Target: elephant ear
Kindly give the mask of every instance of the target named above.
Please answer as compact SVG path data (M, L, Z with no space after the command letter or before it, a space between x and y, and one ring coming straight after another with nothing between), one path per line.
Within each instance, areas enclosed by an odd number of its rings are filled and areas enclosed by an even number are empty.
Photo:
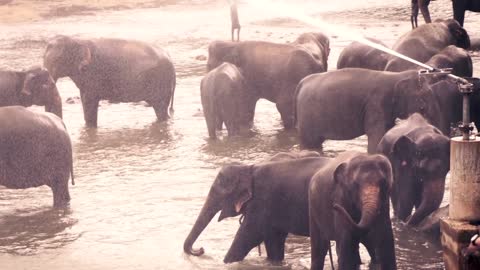
M342 163L338 165L333 174L333 176L335 184L337 184L344 185L345 183L347 168L347 163L343 162Z
M397 157L400 161L402 167L409 165L412 161L412 157L415 153L415 144L411 139L406 136L401 136L395 143L392 150L391 156Z
M252 167L254 166L249 166L248 170L239 172L237 184L231 193L230 198L227 198L227 201L219 216L219 221L223 220L224 218L236 216L241 213L246 206L247 202L251 200L253 196L253 182Z
M32 95L32 91L31 91L33 83L33 79L35 78L35 74L31 72L27 72L25 78L23 82L23 86L20 92L23 95L27 96L31 96Z
M447 26L454 39L456 40L456 44L455 45L461 48L466 49L470 48L470 39L468 34L464 28L456 21L451 19L446 21Z
M82 42L78 42L77 51L79 59L78 70L79 72L83 72L86 70L87 66L91 64L92 60L92 54L90 49L86 44Z

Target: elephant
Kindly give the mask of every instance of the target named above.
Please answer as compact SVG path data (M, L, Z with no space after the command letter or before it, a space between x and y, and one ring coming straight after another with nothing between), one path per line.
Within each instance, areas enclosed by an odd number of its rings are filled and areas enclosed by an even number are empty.
M383 136L394 124L396 118L405 118L411 113L420 112L434 123L438 123L440 110L433 93L416 71L390 72L353 68L348 68L320 74L314 74L307 77L300 82L296 91L296 122L301 146L311 149L320 147L325 139L346 140L355 138L364 134L368 135L368 153L375 153L377 145Z
M45 185L49 186L53 193L53 207L62 207L67 206L70 200L68 182L70 175L74 185L72 149L70 138L62 119L52 113L34 112L20 106L0 107L0 160L0 184L10 189L23 189Z
M459 23L462 27L464 23L464 19L465 11L469 10L470 11L476 12L480 12L480 2L477 0L452 0L452 4L454 19L459 22Z
M323 67L323 70L328 71L328 58L330 51L330 47L329 38L325 34L318 32L308 32L300 35L292 44L293 45L304 48L307 51L313 56L316 61L317 59L317 65Z
M379 269L396 269L396 260L392 227L389 212L389 193L392 182L392 166L386 157L376 154L372 155L356 152L344 152L317 171L311 180L308 193L311 252L311 270L320 270L324 268L324 258L330 247L330 240L336 241L338 264L338 269L356 269L361 262L358 249L361 242L366 248L372 259L372 263L381 265Z
M237 40L235 41L239 41L241 39L239 38L240 34L241 26L239 22L237 4L237 0L229 0L230 4L230 8L231 26L231 40L234 41L234 31L237 30Z
M224 259L224 263L230 263L243 260L250 250L264 242L266 248L268 261L280 261L284 259L284 253L285 241L288 233L304 236L309 236L308 205L308 184L318 168L327 163L331 159L318 157L316 158L305 158L272 162L264 162L253 165L234 164L222 167L211 187L205 202L193 227L184 242L184 252L191 255L200 256L204 253L204 248L194 249L193 244L215 215L220 210L219 222L225 218L243 215L243 220Z
M417 20L419 9L421 10L423 16L426 23L431 23L430 12L429 14L428 6L430 2L430 0L412 0L411 5L411 11L412 9L411 18L412 29L418 27L418 23Z
M337 62L337 69L348 68L348 67L355 68L362 68L374 70L384 70L386 64L389 58L388 54L382 51L357 41L355 41L343 49L340 55ZM383 46L387 48L388 46L379 40L372 38L366 38L370 41L378 44Z
M208 48L209 54L207 64L207 70L209 71L217 67L224 62L232 63L242 70L248 85L256 91L258 98L264 98L276 104L278 110L285 128L289 129L293 128L293 99L295 88L300 80L310 74L326 71L326 67L321 64L324 60L320 61L316 58L314 53L310 52L305 49L305 45L287 44L281 44L259 41L227 42L223 41L213 41ZM325 41L324 35L317 35L323 39L317 41L320 44Z
M463 97L459 90L459 85L451 80L447 79L433 83L430 87L434 94L435 98L441 109L439 114L440 118L440 125L434 125L439 128L443 134L448 135L451 133L451 127L456 126L458 122L462 121L463 110L462 106L463 102ZM473 93L469 95L470 99L470 119L474 122L476 127L480 127L480 105L480 79L476 78L468 78L467 76L466 80L473 84Z
M251 128L253 122L255 106L257 100L255 94L250 91L246 84L243 76L239 69L234 65L226 62L209 72L201 81L201 101L210 139L216 139L216 129L221 128L224 122L228 131L229 136L237 135L243 129L247 129Z
M112 102L132 102L145 101L152 106L159 121L165 121L169 116L169 102L171 114L173 110L173 99L176 82L175 69L167 53L163 51L156 52L153 48L146 44L138 41L106 38L86 40L63 36L59 36L49 42L44 55L44 65L49 71L55 82L61 77L70 77L79 89L83 108L85 122L88 127L97 127L98 104L100 100L108 100Z
M448 68L452 68L452 74L462 77L471 77L473 74L473 65L472 60L468 52L464 49L457 47L454 45L449 45L438 53L431 57L425 64L438 69Z
M13 106L17 105L27 107L34 105L45 106L45 111L53 113L62 119L62 102L58 91L54 82L49 73L46 69L39 67L33 67L23 71L0 71L0 107L7 106Z
M392 49L397 52L423 63L427 62L430 58L451 44L467 50L470 46L470 39L466 30L460 26L460 24L454 20L450 19L447 20L438 20L432 23L422 25L408 32L400 37L393 46ZM392 56L387 63L385 69L387 71L403 71L417 68L417 65L405 60Z
M388 157L392 165L394 178L391 194L391 199L395 215L400 219L407 222L410 225L416 225L434 211L438 209L443 198L444 193L446 176L449 170L450 162L450 139L446 136L437 128L432 125L420 114L414 113L405 120L402 121L386 133L378 145L377 151ZM413 215L410 216L414 206L416 210Z
M275 161L290 160L304 158L321 157L320 153L316 151L302 150L300 151L284 152L280 152L272 156L267 159L267 162Z

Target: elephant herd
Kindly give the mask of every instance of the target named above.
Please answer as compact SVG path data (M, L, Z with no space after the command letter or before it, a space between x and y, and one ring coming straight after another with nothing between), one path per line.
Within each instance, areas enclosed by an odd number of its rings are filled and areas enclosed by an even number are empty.
M250 250L264 242L269 260L280 261L284 258L285 241L289 233L311 237L311 269L323 269L324 259L332 240L336 241L339 269L353 269L361 263L358 249L360 242L366 247L374 263L385 269L397 269L389 207L391 200L395 216L414 226L439 207L443 197L446 175L449 170L449 125L461 119L461 98L456 85L445 76L424 76L410 63L359 43L353 43L344 50L338 59L337 70L329 71L327 62L330 51L329 39L324 33L303 33L292 43L283 44L261 41L245 41L239 42L213 41L208 48L207 73L200 83L200 96L209 137L214 139L224 123L229 135L238 135L253 125L256 103L261 98L275 103L285 129L297 129L302 148L318 149L326 139L347 140L366 134L368 138L368 153L346 152L335 158L322 157L316 152L280 153L263 162L251 165L235 164L222 167L212 185L204 205L184 244L184 252L200 257L205 250L193 248L193 244L215 215L221 211L219 219L243 215L242 223L224 260L228 263L243 260ZM0 184L8 188L17 189L47 185L53 190L54 206L66 206L69 201L68 180L74 178L71 141L62 119L62 102L55 82L60 78L69 76L79 89L86 126L97 127L99 101L124 102L145 101L152 106L159 121L166 120L172 112L176 80L175 69L168 54L141 42L117 39L98 39L86 40L59 35L46 46L42 67L34 67L22 72L0 71ZM394 44L393 50L437 68L451 68L454 74L471 78L473 72L472 61L466 50L470 45L468 33L454 20L444 20L421 26L405 34ZM34 104L44 106L47 113L34 112L23 108ZM472 106L473 121L480 125L476 106ZM478 79L468 78L478 88ZM475 92L472 96L475 103L479 98Z

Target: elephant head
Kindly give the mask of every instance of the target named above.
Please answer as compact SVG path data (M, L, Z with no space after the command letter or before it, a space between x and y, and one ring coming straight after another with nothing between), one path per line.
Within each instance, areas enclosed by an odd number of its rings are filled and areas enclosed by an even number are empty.
M469 36L467 32L456 20L452 19L448 19L443 21L443 23L447 26L449 31L451 34L454 41L454 43L453 44L460 48L467 49L470 47L470 40Z
M366 233L376 222L380 221L381 216L389 216L389 194L392 182L392 169L389 160L381 155L373 155L361 154L355 156L349 160L338 165L334 172L333 176L335 185L335 190L341 190L342 197L346 198L345 200L350 202L351 214L339 203L334 203L334 209L340 213L359 233ZM359 222L355 222L352 213L359 213L360 217Z
M218 222L226 218L236 216L242 213L245 209L246 205L253 197L253 185L252 166L246 165L230 165L225 166L221 169L211 187L208 195L200 213L193 227L184 243L184 251L188 254L200 256L205 252L203 248L197 249L193 249L193 244L218 211L221 211Z
M237 46L242 43L236 42L214 41L209 45L208 52L207 71L210 71L215 68L219 66L224 62L228 62L233 64L239 66L239 58Z
M36 105L45 106L45 111L53 113L62 118L62 102L57 88L50 74L46 69L38 67L34 67L26 71L20 72L20 73L23 78L23 84L19 92L21 103L21 105L26 106Z
M440 206L444 193L446 175L449 171L450 153L449 138L443 135L439 131L435 133L419 131L423 133L414 139L404 135L399 138L394 144L390 156L394 157L392 165L394 168L394 182L392 190L392 202L397 216L404 221L408 219L407 223L411 225L416 225ZM409 218L414 206L416 209L413 215Z
M439 126L440 122L440 108L435 96L430 86L433 83L420 75L418 75L416 71L407 71L398 74L405 77L395 84L392 105L393 103L393 115L392 119L398 118L405 119L410 115L417 112L424 116L429 122L435 126Z
M75 76L85 71L87 67L92 61L92 52L86 41L79 40L64 36L57 36L54 40L50 41L44 55L44 65L49 71L55 82L56 82L58 78Z
M322 33L316 32L312 32L310 33L304 33L299 36L293 43L294 44L299 45L303 47L312 54L312 55L316 60L321 62L325 72L328 68L328 62L327 62L330 51L330 46L328 37Z

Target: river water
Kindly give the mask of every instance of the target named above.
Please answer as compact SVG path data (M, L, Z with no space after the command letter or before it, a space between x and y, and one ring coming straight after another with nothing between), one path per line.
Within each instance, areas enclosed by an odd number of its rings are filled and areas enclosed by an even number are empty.
M64 119L72 139L74 151L74 166L76 185L70 187L72 200L69 210L52 210L52 193L47 187L22 190L7 190L0 186L0 269L86 269L308 269L310 264L309 239L302 237L290 237L287 241L285 261L280 265L271 265L254 249L243 262L226 265L222 262L238 227L238 218L231 218L218 223L213 220L194 245L205 247L206 253L201 258L184 255L182 248L183 242L195 220L211 184L221 166L236 161L247 163L258 162L277 152L299 149L295 132L284 132L274 105L264 100L258 102L253 132L246 138L222 138L215 142L209 141L200 103L199 84L205 72L205 61L198 56L206 56L209 42L216 39L228 39L230 34L229 10L226 1L199 1L156 1L157 8L96 12L91 14L39 20L34 22L0 25L0 67L4 69L20 69L40 63L47 41L58 33L83 37L112 37L138 39L168 51L172 57L178 76L173 117L165 123L156 123L153 109L142 103L111 104L100 102L98 129L85 129L81 105L78 100L71 105L64 100L80 96L78 90L69 79L60 79L57 85L64 101ZM410 29L408 1L393 0L351 1L299 1L290 0L282 2L304 8L315 18L346 27L352 31L383 40L388 45L392 45L399 36ZM301 32L318 30L297 20L276 17L270 10L260 10L241 1L239 11L242 28L241 38L282 42L293 41ZM440 244L429 237L413 230L394 219L397 258L399 269L443 269ZM367 151L365 136L351 141L326 141L323 152L327 156L334 156L345 150ZM331 35L330 69L334 69L341 50L352 41L346 32ZM451 17L450 0L438 0L430 4L432 18ZM480 35L480 16L468 14L465 27L474 36ZM480 75L480 56L473 53L476 77ZM368 254L362 250L362 261L369 262ZM361 269L369 269L366 263Z

